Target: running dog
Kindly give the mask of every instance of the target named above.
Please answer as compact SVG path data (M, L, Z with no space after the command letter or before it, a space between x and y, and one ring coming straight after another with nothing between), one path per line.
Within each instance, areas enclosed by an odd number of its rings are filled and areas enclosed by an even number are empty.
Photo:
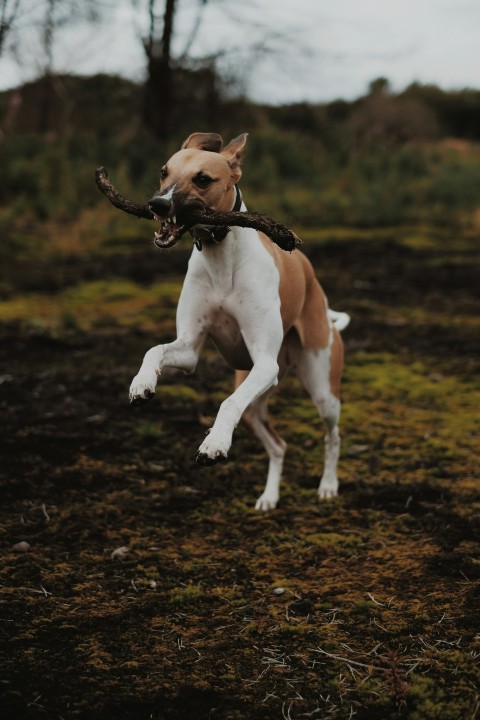
M319 498L333 498L338 492L337 466L340 444L338 425L340 410L340 384L343 365L343 343L339 332L349 324L349 315L329 310L327 301L308 258L297 249L292 254L284 252L257 230L236 227L232 229L197 226L190 230L195 244L177 308L177 338L174 342L151 347L130 387L130 402L139 404L152 399L162 370L171 368L193 373L207 338L211 338L221 354L235 371L235 391L222 402L213 425L198 449L196 460L200 465L211 465L227 458L235 429L241 418L262 443L269 457L268 477L264 491L256 503L257 510L266 511L276 508L286 444L269 423L267 407L269 394L289 369L294 371L310 395L326 426L324 471L318 490ZM246 210L238 187L248 134L239 135L223 148L222 138L214 133L196 132L189 136L161 170L161 186L148 205L161 225L153 240L158 247L172 247L186 231L185 219L189 208L209 208L219 211Z

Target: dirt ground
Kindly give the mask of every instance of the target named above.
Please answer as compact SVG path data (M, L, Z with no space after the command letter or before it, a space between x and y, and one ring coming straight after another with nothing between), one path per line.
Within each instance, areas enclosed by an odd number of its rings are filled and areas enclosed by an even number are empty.
M231 384L231 373L212 349L207 351L194 376L165 380L150 406L133 410L127 403L128 386L148 346L173 337L175 305L185 264L185 252L159 255L145 239L106 257L9 264L5 273L16 278L1 302L1 405L3 422L1 467L0 707L3 719L123 720L246 719L466 720L480 717L480 587L478 462L480 333L478 238L456 237L452 231L406 231L323 235L306 246L334 308L352 313L352 324L347 331L339 499L318 504L316 493L322 457L322 430L315 411L294 379L287 379L271 404L276 426L289 444L281 502L277 511L260 515L253 508L266 476L266 458L256 440L239 427L228 464L202 469L194 463L196 449Z

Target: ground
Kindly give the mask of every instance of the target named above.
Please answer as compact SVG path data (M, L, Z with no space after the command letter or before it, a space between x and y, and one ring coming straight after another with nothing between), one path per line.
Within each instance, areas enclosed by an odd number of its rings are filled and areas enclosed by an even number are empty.
M309 232L306 246L334 308L352 314L352 324L344 333L347 351L343 393L341 486L339 499L319 504L316 495L322 459L321 427L313 407L294 379L287 379L271 403L276 427L289 443L280 508L264 515L253 509L266 477L266 456L244 428L237 429L229 463L209 469L195 465L195 452L231 382L231 374L212 348L206 352L194 376L163 381L152 404L138 409L128 407L128 387L148 346L173 337L175 306L186 261L186 250L161 254L144 237L113 245L108 255L7 262L1 306L2 411L1 610L1 707L7 719L172 720L215 718L228 720L375 719L447 720L480 718L479 529L478 461L480 332L478 240L447 229Z

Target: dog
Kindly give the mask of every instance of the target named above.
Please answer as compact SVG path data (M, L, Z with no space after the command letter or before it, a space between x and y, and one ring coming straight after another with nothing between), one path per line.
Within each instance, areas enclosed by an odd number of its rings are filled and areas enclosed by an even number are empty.
M227 459L234 431L241 418L261 441L269 457L268 477L264 491L256 503L256 510L267 511L276 508L286 444L269 422L267 407L269 394L288 370L294 371L310 395L326 426L324 471L318 489L319 498L333 498L338 492L337 466L340 444L338 425L340 412L340 388L344 351L340 333L350 322L348 314L329 310L326 297L306 256L298 250L288 253L277 247L267 237L253 229L197 226L190 230L195 243L177 308L177 340L150 348L130 388L130 402L140 404L152 398L163 369L179 369L187 373L193 373L207 338L211 338L222 356L235 371L235 390L222 403L212 427L199 447L196 459L200 465L210 465ZM149 207L161 224L153 242L160 247L172 247L180 238L187 228L183 220L189 208L209 208L219 211L246 210L238 188L248 134L239 135L223 148L222 138L215 133L195 132L188 137L181 147L162 168L160 188L149 202Z

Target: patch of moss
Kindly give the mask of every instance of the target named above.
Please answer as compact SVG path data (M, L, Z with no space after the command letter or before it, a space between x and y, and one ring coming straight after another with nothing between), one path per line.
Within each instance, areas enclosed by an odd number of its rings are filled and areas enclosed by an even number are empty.
M176 607L185 607L194 606L205 597L205 591L200 586L194 585L188 585L186 586L179 586L170 591L168 595L168 599L170 604Z
M314 545L323 546L329 548L334 548L338 546L343 547L352 547L361 543L361 538L353 534L344 535L334 532L324 533L321 532L309 534L304 536L304 542Z
M20 321L30 324L34 322L41 323L43 327L59 330L78 328L85 330L113 323L120 326L133 326L140 328L158 330L158 323L166 318L166 312L169 318L177 303L181 287L180 282L155 283L146 288L128 280L114 279L79 283L54 294L30 293L0 302L0 321ZM175 323L168 321L168 330L173 331Z
M113 662L111 654L101 644L96 637L90 637L78 644L76 650L81 659L82 662L91 667L94 671L107 672L111 670Z

